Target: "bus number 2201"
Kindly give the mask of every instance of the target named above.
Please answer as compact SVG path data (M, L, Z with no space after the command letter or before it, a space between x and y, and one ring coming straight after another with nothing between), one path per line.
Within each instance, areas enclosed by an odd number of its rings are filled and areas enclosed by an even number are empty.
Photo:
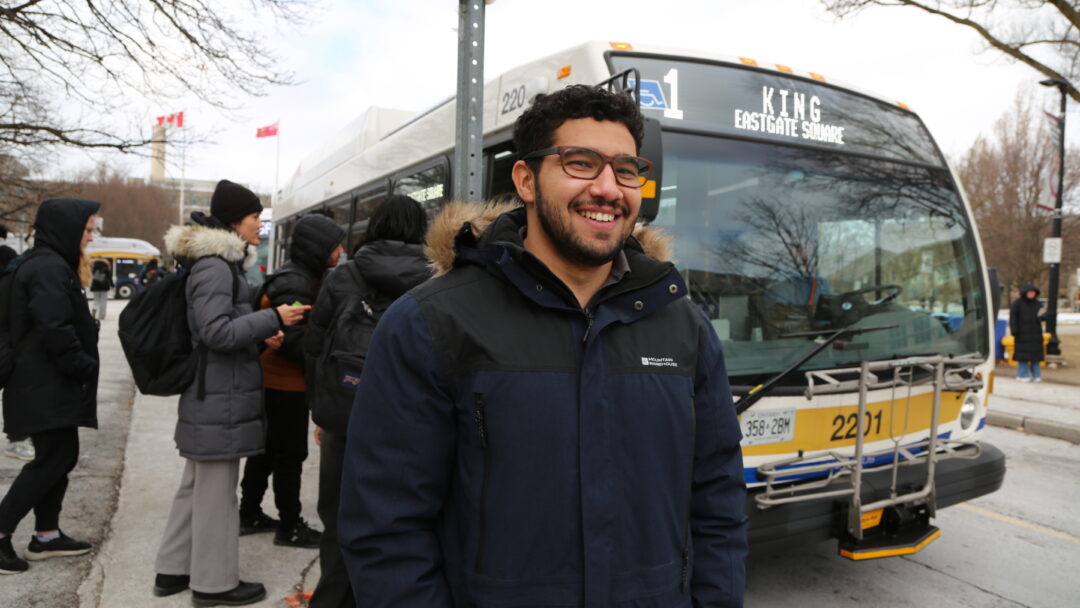
M831 436L831 441L839 441L849 439L855 439L858 426L858 413L852 413L846 416L842 414L835 416L832 422L834 430ZM862 434L865 436L872 432L876 434L881 432L882 410L874 412L869 411L865 412Z

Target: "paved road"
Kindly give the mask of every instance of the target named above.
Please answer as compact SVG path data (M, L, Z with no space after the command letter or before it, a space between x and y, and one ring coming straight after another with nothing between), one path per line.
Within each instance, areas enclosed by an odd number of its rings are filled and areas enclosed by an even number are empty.
M1005 451L1009 467L1003 487L997 493L941 511L935 523L942 529L942 537L917 555L858 563L837 557L835 543L826 543L786 555L750 560L747 608L763 608L800 606L857 607L1035 607L1058 608L1077 605L1080 587L1080 522L1075 516L1080 495L1080 445L1002 428L989 427L985 439Z

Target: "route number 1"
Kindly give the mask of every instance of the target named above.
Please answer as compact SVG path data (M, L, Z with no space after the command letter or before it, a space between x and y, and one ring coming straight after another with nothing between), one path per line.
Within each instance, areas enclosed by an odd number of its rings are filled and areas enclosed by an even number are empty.
M670 85L671 95L671 100L670 107L664 110L664 117L681 120L683 119L683 112L678 107L678 68L673 68L664 76L663 81Z

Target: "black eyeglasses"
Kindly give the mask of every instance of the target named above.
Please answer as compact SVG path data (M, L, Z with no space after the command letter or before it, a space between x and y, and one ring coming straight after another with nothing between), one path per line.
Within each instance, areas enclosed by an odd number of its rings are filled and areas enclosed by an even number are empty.
M624 187L641 188L647 180L652 168L652 162L636 156L626 155L607 156L593 149L574 146L558 146L535 151L522 156L522 160L534 159L554 154L558 155L562 169L570 177L581 179L596 179L607 164L611 165L617 182Z

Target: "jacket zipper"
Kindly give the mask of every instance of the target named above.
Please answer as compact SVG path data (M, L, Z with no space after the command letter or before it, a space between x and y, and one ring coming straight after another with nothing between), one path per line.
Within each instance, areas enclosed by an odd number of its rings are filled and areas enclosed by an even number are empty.
M587 342L594 319L593 313L587 309L582 309L582 313L584 314L586 321L586 325L585 330L583 334L582 344L585 344Z
M491 453L488 447L488 435L485 417L485 399L483 393L475 393L475 403L474 418L478 429L480 444L483 456L483 473L478 512L478 545L474 567L476 574L483 575L483 561L486 531L486 523L485 519L486 501L490 479L491 459Z
M692 398L690 404L691 428L689 446L690 446L688 488L687 496L682 558L683 560L680 590L684 593L688 592L690 569L690 524L692 501L693 475L696 437L696 409Z

